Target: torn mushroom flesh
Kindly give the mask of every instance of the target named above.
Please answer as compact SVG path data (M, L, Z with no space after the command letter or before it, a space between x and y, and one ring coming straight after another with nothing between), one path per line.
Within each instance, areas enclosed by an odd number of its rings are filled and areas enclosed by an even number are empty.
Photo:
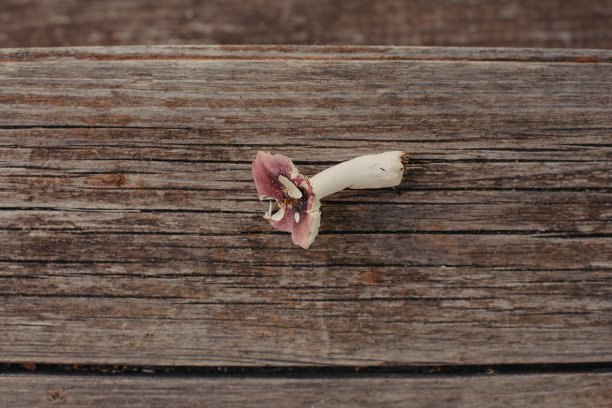
M271 200L269 210L264 216L273 227L281 231L291 232L294 243L307 249L311 242L310 237L314 219L318 215L309 211L313 207L314 195L308 178L301 175L290 159L280 154L273 155L266 152L259 152L252 166L256 186L260 200L266 199L275 200L279 208L273 215L273 204Z

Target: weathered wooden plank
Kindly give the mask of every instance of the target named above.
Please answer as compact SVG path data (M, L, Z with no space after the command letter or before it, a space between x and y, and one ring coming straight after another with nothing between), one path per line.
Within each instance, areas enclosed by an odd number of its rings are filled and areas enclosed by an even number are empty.
M593 234L612 233L612 204L607 193L595 192L501 191L469 192L447 191L437 193L434 198L431 192L389 194L390 198L383 204L375 202L375 197L369 196L362 200L355 192L353 197L343 194L324 204L321 232L387 232L403 233L414 232L502 232L522 234ZM32 231L47 231L115 233L212 234L232 234L270 232L268 224L261 219L268 206L252 199L233 199L187 202L179 208L156 208L157 202L150 201L149 206L129 209L130 202L125 202L122 209L104 209L92 200L86 204L97 204L98 208L90 209L79 207L35 207L30 203L18 209L3 208L0 212L0 229ZM186 195L170 205L180 206Z
M75 232L67 231L5 231L0 231L0 240L4 241L2 259L9 261L49 261L144 262L182 260L186 261L221 262L229 259L247 264L272 262L322 265L329 264L372 264L385 263L414 265L497 266L510 265L528 268L585 268L601 265L608 266L611 260L609 249L612 242L611 236L559 234L545 234L481 233L460 232L451 234L442 232L425 232L384 234L379 232L346 232L321 234L317 246L308 251L297 250L287 234L272 231L263 233L214 234L130 233L102 233L94 231Z
M34 376L8 375L0 377L0 401L4 406L36 408L56 404L68 407L94 406L103 408L116 406L145 405L150 407L185 406L200 406L203 401L213 406L226 406L247 405L253 407L283 406L290 407L298 406L319 407L335 406L340 407L373 406L398 407L500 407L607 407L612 397L612 376L606 373L598 374L567 374L495 375L470 377L384 378L330 378L318 379L248 378L185 378L69 376L38 375Z
M357 365L435 363L459 364L530 363L610 361L611 353L609 340L612 333L610 267L538 270L519 267L437 267L366 265L327 265L281 266L277 260L271 265L254 266L242 263L212 263L200 259L189 262L115 263L14 262L2 265L1 308L5 330L0 335L5 361L61 363L67 361L83 363L185 365L293 365L346 364Z
M411 0L345 1L323 2L307 1L257 0L246 3L236 0L191 1L185 0L124 1L112 0L93 6L85 0L25 0L4 0L0 6L0 42L6 47L45 46L206 43L261 44L352 44L443 45L612 48L609 28L612 24L612 10L609 2L602 0L571 2L559 0L542 0L535 3L523 0L499 1L474 0L458 2L443 0L423 2Z
M336 133L351 132L356 127L362 131L383 126L394 139L405 132L420 135L420 139L435 126L445 125L446 131L499 135L501 129L511 128L515 134L534 127L550 129L573 129L585 127L584 116L589 115L588 127L605 130L609 125L611 84L609 80L612 67L608 64L566 64L562 63L502 64L495 62L472 63L459 61L438 62L390 61L384 63L358 59L368 57L349 54L353 61L333 61L333 55L324 55L325 61L302 61L297 71L290 57L282 55L282 60L253 61L257 56L245 56L249 61L217 59L208 62L184 60L176 65L176 56L169 60L155 60L143 65L139 60L148 58L146 54L136 54L133 61L90 61L87 53L76 54L76 59L47 60L55 69L49 70L45 63L4 63L0 87L6 96L0 106L4 126L95 126L198 127L255 132L252 137L263 136L271 131L290 133L295 129L309 130L334 126ZM241 99L246 91L257 96L246 105ZM31 82L38 77L54 79L55 83ZM92 82L106 89L96 91L89 88ZM66 82L65 72L70 72L74 85ZM193 51L195 56L206 57L206 51ZM85 89L71 91L75 84ZM10 97L16 92L28 97ZM396 48L388 52L397 57Z
M331 61L408 61L412 60L427 61L454 61L553 62L565 62L590 64L611 61L610 51L606 49L573 49L561 48L544 49L538 48L444 47L359 46L264 45L260 46L246 45L197 46L179 45L156 46L135 46L105 47L96 46L86 47L39 48L4 49L0 57L3 62L26 62L64 59L68 61L74 60L89 61L121 61L146 60L150 61L175 60L229 60L236 61L248 59L275 61L281 60L318 61L324 60ZM143 85L143 82L132 82L133 86ZM52 74L47 80L52 80L58 76ZM107 81L112 77L107 74L105 77ZM93 83L91 89L97 89Z
M533 128L529 138L524 135L508 135L504 138L458 136L453 140L441 135L433 135L427 140L412 140L411 135L403 135L401 140L377 140L378 135L352 134L361 139L332 140L325 146L314 146L306 138L314 136L303 131L302 140L296 140L297 136L287 144L287 137L271 135L265 140L244 143L245 134L237 137L235 133L227 131L223 136L225 144L203 141L196 131L187 131L128 129L110 129L103 132L86 129L74 129L67 133L42 128L38 129L3 129L0 133L0 164L19 160L36 162L40 165L64 166L84 160L95 161L113 161L119 164L128 160L204 163L206 157L217 157L233 163L252 161L254 149L277 150L281 144L284 154L294 158L294 162L324 163L371 152L373 143L379 149L394 148L400 143L411 153L411 161L460 160L501 161L589 161L606 160L611 156L610 149L606 144L608 136L603 129L598 131L581 130L579 135L546 134ZM331 132L318 133L316 137L332 137ZM587 136L590 143L584 143ZM490 147L494 140L496 147ZM150 145L153 139L156 145Z
M375 300L379 298L401 300L407 297L421 297L425 300L429 299L460 298L466 301L476 297L485 298L494 290L499 299L530 296L540 296L548 291L551 296L575 296L577 301L588 301L589 297L607 295L612 290L607 286L609 269L601 266L584 271L577 269L524 269L513 267L458 267L371 265L326 265L322 267L311 265L244 265L229 262L210 264L177 261L158 263L99 263L41 262L17 263L3 268L1 293L6 296L35 295L71 297L152 298L203 299L220 303L234 299L246 302L264 302L268 297L290 302L306 299L317 299L323 301L342 300L348 302ZM559 306L551 304L546 309ZM519 304L519 299L510 301Z
M129 47L114 49L0 50L0 271L1 361L158 365L201 365L418 364L543 363L611 361L611 205L612 53L605 51L296 47ZM305 174L313 174L340 160L374 151L403 149L411 152L410 169L397 191L344 191L323 204L323 231L309 252L294 246L287 235L273 231L261 217L265 205L257 201L249 163L260 148L290 154Z

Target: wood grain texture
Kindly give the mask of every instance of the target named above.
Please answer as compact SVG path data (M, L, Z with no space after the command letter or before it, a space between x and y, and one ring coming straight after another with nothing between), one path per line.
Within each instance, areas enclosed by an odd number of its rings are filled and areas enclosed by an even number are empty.
M482 46L612 48L612 4L606 0L565 1L561 0L541 0L537 2L525 0L465 0L461 1L443 0L428 1L412 0L342 0L328 1L306 0L251 0L247 2L236 0L110 0L92 3L85 0L5 0L0 3L0 43L5 47L98 45L165 44L321 44L449 46Z
M607 362L612 361L612 177L612 52L603 50L552 50L373 47L167 47L0 49L0 361L153 365L376 365ZM293 245L288 235L273 231L261 217L267 206L257 200L249 165L259 149L287 153L308 176L354 155L387 150L408 150L412 158L402 184L395 190L343 191L324 202L322 232L308 252Z
M497 375L470 377L380 378L334 378L312 379L258 378L197 378L121 377L117 378L82 376L30 376L8 375L0 376L0 402L3 406L35 408L53 406L73 407L94 406L103 408L116 406L181 407L206 406L238 406L263 407L276 406L339 407L374 406L397 407L526 407L608 407L612 397L612 374L537 374L533 375Z

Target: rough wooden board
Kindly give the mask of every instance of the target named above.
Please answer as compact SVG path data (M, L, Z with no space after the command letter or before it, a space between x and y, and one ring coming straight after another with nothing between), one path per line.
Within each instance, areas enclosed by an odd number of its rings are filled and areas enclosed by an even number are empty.
M5 47L94 45L167 44L187 43L194 44L367 44L424 45L612 48L612 7L607 0L589 0L577 2L558 0L542 0L535 2L524 0L495 1L475 0L454 1L378 0L374 2L365 0L323 1L301 0L253 0L246 2L238 0L134 0L130 1L110 0L93 4L85 0L5 0L0 3L0 43Z
M0 332L0 360L57 363L229 365L561 363L611 361L611 206L612 52L601 50L442 49L387 47L247 47L243 46L1 50L0 70L0 312L5 330ZM343 191L323 205L323 232L309 252L293 246L287 235L275 232L259 217L266 205L257 201L249 164L259 149L280 151L293 157L304 174L313 174L335 162L372 151L405 149L411 152L411 165L398 191Z
M552 407L609 407L612 399L612 374L562 374L498 375L467 377L387 378L329 378L315 379L252 378L184 378L69 376L38 375L34 376L12 375L0 376L0 402L3 406L32 408L53 406L72 407L94 406L102 408L120 406L176 407L211 406L234 406L267 407L272 406L295 407L354 407L358 406L413 407Z
M365 232L398 233L436 232L457 233L465 232L555 235L600 234L612 232L612 223L608 221L612 208L607 193L564 191L492 191L478 192L450 191L437 193L435 197L429 192L405 192L400 196L391 193L383 205L371 196L361 202L357 196L341 195L323 204L324 223L321 227L321 233ZM113 209L97 207L68 207L69 203L44 202L12 209L4 208L0 212L0 230L80 232L197 235L261 233L271 232L269 225L261 220L265 205L246 197L220 201L206 200L189 201L179 208L159 208L160 202L150 202L148 208L142 202L135 208L126 211L128 205L137 205L140 201L126 202L124 208ZM178 197L176 201L167 206L182 204ZM220 206L225 206L224 212L218 212ZM83 204L97 204L85 200ZM454 215L448 218L449 210ZM21 204L15 199L14 204Z
M8 361L61 363L68 362L116 364L208 365L431 364L528 363L609 361L611 336L609 270L587 273L582 270L521 271L496 268L424 268L375 266L351 267L259 267L222 265L174 263L164 267L126 264L94 265L16 265L7 269L15 274L2 279L15 286L2 295L1 311L4 329L1 335L3 360Z
M384 46L346 46L264 45L224 45L218 46L196 45L175 45L157 46L137 46L106 47L96 46L89 47L29 48L4 49L0 55L2 62L38 62L51 59L99 61L170 60L192 61L197 60L244 60L325 61L408 61L412 60L425 61L459 61L470 62L474 61L531 62L568 62L589 64L610 62L612 58L611 50L601 49L556 49L489 47L405 47L388 45ZM88 89L96 89L95 84L88 84Z
M539 236L534 233L519 234L503 232L482 233L478 232L462 232L454 234L439 232L391 233L350 231L342 233L327 233L316 240L318 244L307 251L297 250L288 235L273 231L261 233L227 234L119 233L44 231L0 231L0 238L3 242L3 261L54 262L141 262L180 261L225 262L251 264L280 264L284 266L304 264L323 266L327 264L382 264L424 266L477 266L492 267L505 265L529 269L538 268L589 268L610 266L610 254L607 250L612 241L610 236L557 234Z

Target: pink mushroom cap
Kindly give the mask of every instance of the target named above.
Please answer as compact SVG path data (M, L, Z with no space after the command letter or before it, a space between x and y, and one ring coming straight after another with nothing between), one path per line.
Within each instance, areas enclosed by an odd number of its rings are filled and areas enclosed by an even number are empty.
M274 199L280 207L279 212L271 216L268 212L265 216L273 227L281 231L292 233L293 243L307 249L318 232L320 214L318 208L311 212L314 201L314 194L310 183L307 177L301 175L291 160L286 156L279 154L271 154L260 150L252 164L252 172L260 200L267 199ZM295 188L286 186L288 180Z

